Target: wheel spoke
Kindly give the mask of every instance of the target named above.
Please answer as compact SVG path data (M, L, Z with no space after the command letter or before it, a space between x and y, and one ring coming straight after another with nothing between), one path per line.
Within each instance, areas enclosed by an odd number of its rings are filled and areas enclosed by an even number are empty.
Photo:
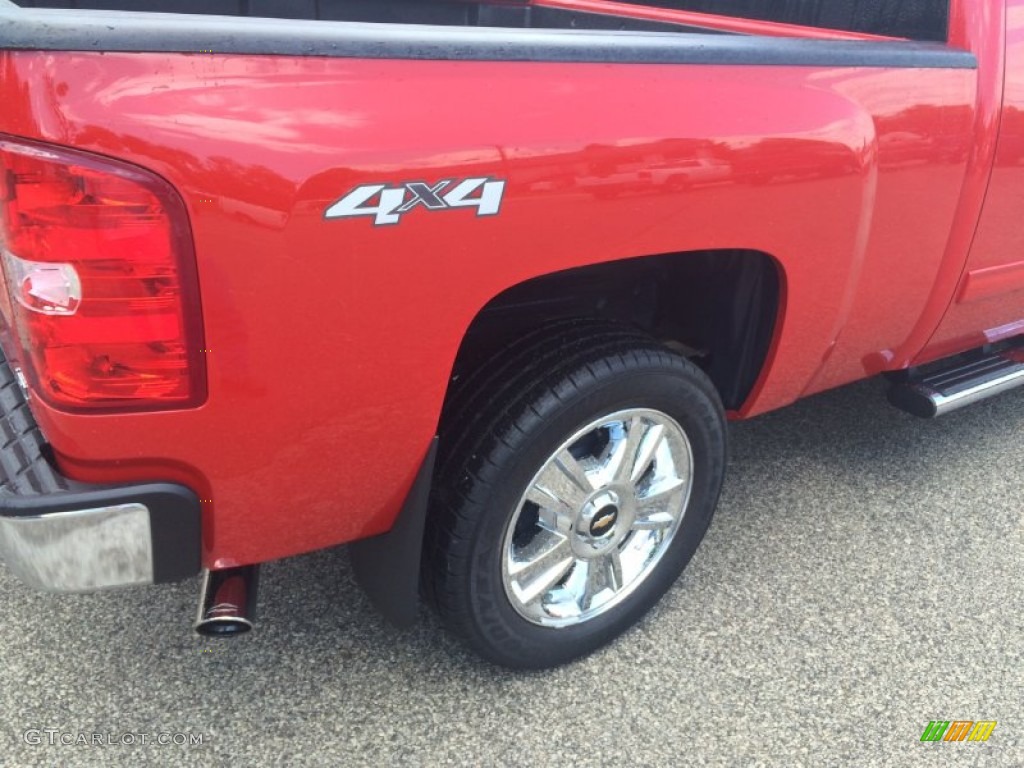
M622 569L621 555L618 549L613 549L609 554L605 561L606 569L606 577L609 587L614 591L621 589L624 583Z
M637 517L632 526L634 530L658 530L670 527L674 523L675 519L669 512L655 512L645 517Z
M553 463L572 483L582 494L587 494L596 489L587 473L583 467L575 457L566 449L561 451L555 458Z
M568 539L558 534L549 536L549 545L538 554L530 559L511 563L508 568L509 576L513 582L517 597L525 606L540 598L563 579L575 561Z
M563 534L569 534L575 514L573 506L563 500L552 495L545 489L534 487L527 492L525 499L538 505L541 509L539 516L539 524L546 529Z
M640 416L634 416L627 422L623 422L619 430L625 434L615 444L611 454L602 470L602 483L623 483L627 482L632 471L637 453L648 427Z
M565 449L547 464L526 494L526 499L555 513L555 524L558 531L567 532L573 518L593 488L585 471L579 462Z
M592 560L588 562L586 578L581 596L580 604L581 610L585 611L591 608L594 599L604 588L604 578L603 569L600 562Z
M665 427L661 424L655 424L647 430L640 444L628 478L630 483L635 485L645 473L653 460L655 455L665 438Z
M660 508L688 484L685 478L673 477L675 478L666 479L651 488L644 496L637 498L637 504L638 514L653 511Z

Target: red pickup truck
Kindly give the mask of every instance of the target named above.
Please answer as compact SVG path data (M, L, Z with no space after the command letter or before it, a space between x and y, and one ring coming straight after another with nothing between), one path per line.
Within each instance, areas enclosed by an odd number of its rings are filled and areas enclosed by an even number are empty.
M0 559L29 586L67 592L204 577L196 629L230 636L251 627L258 563L349 542L358 580L395 623L411 622L423 595L452 631L490 661L515 667L550 667L594 650L632 625L680 575L708 528L726 469L726 420L747 418L863 377L887 374L894 405L932 417L1024 382L1024 0L924 0L607 2L603 0L154 0L140 13L136 2L0 2L0 216L2 333Z

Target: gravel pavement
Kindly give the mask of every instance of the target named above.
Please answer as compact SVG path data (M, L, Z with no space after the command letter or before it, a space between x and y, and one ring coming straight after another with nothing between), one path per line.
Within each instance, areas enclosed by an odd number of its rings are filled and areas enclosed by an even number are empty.
M446 636L429 613L412 631L398 632L385 625L354 586L344 548L265 566L257 632L235 640L206 641L188 631L199 583L78 596L38 596L0 568L0 766L43 765L459 765L1024 766L1024 393L1012 393L933 422L916 421L885 404L881 382L871 380L732 427L730 472L722 502L707 538L682 579L656 609L626 637L588 659L549 673L514 674L479 663ZM920 735L930 720L998 720L988 743L920 743ZM81 733L136 744L59 745ZM202 745L156 744L156 739L185 740L201 737Z

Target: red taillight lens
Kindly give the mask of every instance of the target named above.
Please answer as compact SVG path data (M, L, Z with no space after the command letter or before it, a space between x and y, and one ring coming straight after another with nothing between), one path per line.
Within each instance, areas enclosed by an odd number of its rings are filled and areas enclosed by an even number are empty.
M24 352L23 364L34 391L53 407L71 411L132 410L189 407L205 398L205 374L197 286L190 232L183 203L168 182L133 166L63 148L0 137L0 260L9 300L2 303Z

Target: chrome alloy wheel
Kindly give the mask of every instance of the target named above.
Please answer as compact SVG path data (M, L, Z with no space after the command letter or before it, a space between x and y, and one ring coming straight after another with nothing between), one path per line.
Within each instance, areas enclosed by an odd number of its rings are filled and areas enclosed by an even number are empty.
M629 409L598 418L574 434L549 457L523 494L504 536L502 566L503 588L512 606L523 618L542 626L563 627L581 624L609 610L633 593L653 570L679 530L689 500L693 470L693 452L685 432L674 419L657 410Z

